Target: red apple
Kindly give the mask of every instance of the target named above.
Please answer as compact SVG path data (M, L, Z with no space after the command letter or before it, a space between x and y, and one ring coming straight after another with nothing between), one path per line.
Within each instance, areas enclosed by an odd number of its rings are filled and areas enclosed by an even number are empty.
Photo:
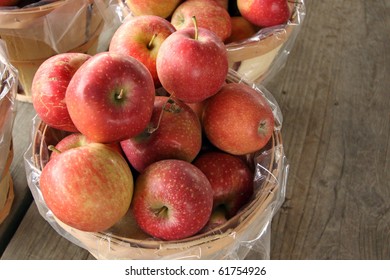
M231 25L230 16L226 9L222 7L218 3L213 0L187 0L178 6L172 15L171 22L176 29L179 30L190 27L193 27L194 24L191 17L196 17L197 23L199 27L205 28L210 30L213 32L223 41L229 37L231 33Z
M119 141L130 138L142 132L148 124L152 114L155 94L155 90L152 76L145 66L133 57L111 53L104 52L95 55L83 64L75 74L69 84L66 94L66 101L70 116L78 130L92 141L106 143Z
M158 0L125 0L125 2L130 9L133 14L137 16L144 15L154 15L159 16L163 18L166 18L170 16L181 1L182 0L166 0L162 1Z
M176 31L172 24L165 19L157 16L149 15L132 17L118 28L112 37L109 48L109 52L117 53L132 56L144 64L151 73L155 83L155 87L159 87L161 85L157 75L156 66L156 62L157 54L162 43L169 35Z
M212 0L214 1L226 10L228 10L229 0Z
M209 220L205 226L200 232L201 233L205 233L211 231L220 226L226 223L228 220L226 217L226 211L223 207L219 207L215 209L213 209L213 210L209 219Z
M40 65L33 79L31 93L32 91L32 101L34 108L41 120L51 127L61 130L73 132L76 132L77 130L69 114L65 98L66 91L70 81L75 73L83 63L87 61L92 56L82 53L62 53L49 58Z
M274 129L274 118L272 110L268 102L260 92L243 83L231 83L223 86L219 92L207 100L203 114L203 125L205 133L210 142L223 151L236 155L241 155L254 152L265 146L271 137Z
M162 96L156 96L153 113L149 127L142 133L133 138L122 141L121 146L126 156L130 163L137 171L141 172L149 165L154 162L165 159L179 159L191 162L196 157L200 150L202 143L202 135L200 122L194 111L181 101ZM152 129L155 131L147 131Z
M127 162L117 152L103 144L97 143L90 144L68 150L55 157L48 162L43 169L40 178L40 188L44 199L48 207L58 219L70 226L80 230L93 232L106 230L112 226L124 216L130 207L133 191L133 177Z
M209 219L211 214L213 201L211 185L204 174L200 170L190 163L180 160L162 160L152 164L137 178L132 205L132 210L135 218L140 228L150 235L165 240L177 240L192 236L198 232L205 226Z
M226 214L226 218L228 219L234 216L242 206L248 203L253 193L253 174L245 162L239 157L222 152L207 152L202 154L192 163L201 170L207 177L213 189L213 209L222 208Z
M50 159L59 156L64 152L71 149L76 148L90 144L94 142L89 139L84 135L80 133L71 133L59 141L55 146L55 151L51 152ZM121 155L123 156L123 153L119 143L117 142L111 142L113 143L104 144L108 147L110 147Z
M243 17L241 16L233 16L235 17L231 17L232 27L232 29L231 36L225 40L225 44L227 44L233 42L237 42L242 40L247 39L254 35L257 31L257 28L251 23Z
M237 0L237 5L240 12L242 16L255 25L261 27L268 27L286 23L291 15L291 11L287 0Z
M20 1L21 0L0 0L0 6L16 6Z
M202 117L203 113L204 105L206 101L207 100L202 100L204 101L193 103L186 103L196 114L197 115L200 122L202 121Z
M203 28L189 27L175 32L166 39L161 46L158 54L156 63L158 76L163 86L170 94L187 103L193 103L200 102L216 93L224 83L228 70L228 61L226 48L222 41L211 31Z

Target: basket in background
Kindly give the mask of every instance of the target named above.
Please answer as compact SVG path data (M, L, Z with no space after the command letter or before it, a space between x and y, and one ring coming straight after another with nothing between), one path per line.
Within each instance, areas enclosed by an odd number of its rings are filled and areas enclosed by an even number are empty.
M226 44L226 48L229 62L229 67L245 77L249 81L259 84L264 83L273 77L283 66L287 59L289 53L294 45L296 37L299 32L304 20L306 7L304 0L298 0L289 2L292 11L290 19L287 23L275 26L260 29L257 33L247 39ZM125 16L134 16L124 0L119 0L120 6Z
M226 45L229 61L229 66L249 80L257 84L262 83L272 78L282 67L287 59L287 57L295 42L296 37L299 32L302 25L305 14L305 5L303 0L290 3L292 7L292 12L290 20L285 24L275 26L261 29L252 37L242 41L230 43Z
M31 86L34 75L40 65L47 59L55 54L67 52L78 52L87 53L93 55L98 51L100 37L107 21L112 20L108 24L116 22L116 18L106 19L101 7L107 7L109 0L59 0L44 5L10 10L0 10L0 38L6 42L9 54L10 62L19 70L19 80L21 88L17 97L19 100L31 102Z

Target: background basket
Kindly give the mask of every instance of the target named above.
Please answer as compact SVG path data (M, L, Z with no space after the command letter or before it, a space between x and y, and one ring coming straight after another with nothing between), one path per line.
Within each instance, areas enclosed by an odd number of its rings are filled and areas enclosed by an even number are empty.
M101 35L107 22L112 24L120 21L115 18L104 15L105 11L99 8L108 9L108 0L60 0L44 5L35 7L10 10L0 10L0 38L6 42L9 54L10 62L19 70L19 78L21 89L18 95L19 100L31 102L31 86L34 75L40 65L48 58L58 53L71 52L79 52L83 53L94 54L98 51L99 41Z
M250 38L239 42L233 42L226 45L229 61L229 66L242 75L248 80L255 83L262 83L270 79L283 66L292 47L303 22L305 14L305 5L303 0L292 2L292 14L290 20L285 24L267 28L263 28Z
M270 221L284 200L285 187L288 167L284 154L281 132L281 114L278 106L269 93L264 90L262 92L270 102L276 121L276 126L272 137L268 145L258 152L247 156L248 162L252 164L255 175L255 194L250 202L235 216L214 230L196 235L179 241L163 241L152 238L139 229L130 210L121 221L105 232L84 232L68 226L59 221L47 207L39 188L39 179L40 173L48 161L50 154L47 145L54 145L69 133L49 127L37 117L34 120L32 138L32 143L25 155L25 160L28 182L40 213L59 234L79 246L86 249L98 259L244 259L250 251L256 250L256 258L269 259L269 235ZM236 74L231 76L232 71L228 74L229 82L245 82Z
M298 0L290 3L292 12L291 17L287 23L271 27L261 29L250 38L237 42L232 42L226 45L229 63L229 67L245 77L249 81L253 82L257 84L264 83L273 77L284 64L290 51L294 45L296 37L299 32L303 22L305 14L305 5L304 0ZM134 16L124 0L119 0L121 8L125 16Z

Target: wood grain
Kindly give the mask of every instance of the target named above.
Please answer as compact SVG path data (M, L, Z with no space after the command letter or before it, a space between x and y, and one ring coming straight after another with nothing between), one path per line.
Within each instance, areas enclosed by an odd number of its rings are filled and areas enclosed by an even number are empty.
M306 1L307 13L303 27L285 67L268 86L278 101L284 116L283 132L286 151L290 166L286 201L272 223L271 259L390 259L390 155L389 144L390 119L389 76L390 54L389 49L390 43L389 30L390 24L389 1L354 1L353 6L348 1Z

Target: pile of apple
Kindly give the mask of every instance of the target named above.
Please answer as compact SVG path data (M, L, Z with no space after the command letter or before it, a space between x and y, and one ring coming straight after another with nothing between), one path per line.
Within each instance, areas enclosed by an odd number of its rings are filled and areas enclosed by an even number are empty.
M169 21L159 16L147 15L131 18L118 28L111 41L108 51L91 56L80 53L65 53L56 55L46 60L39 68L35 75L32 86L32 98L34 107L41 120L49 126L69 133L54 147L50 147L51 155L40 176L40 189L47 206L59 220L68 225L83 231L95 232L108 230L130 211L141 229L151 236L164 240L178 240L215 228L234 216L253 196L253 170L244 159L247 155L259 151L270 141L274 128L274 117L270 105L260 92L244 83L235 83L228 80L228 59L224 42L211 30L197 26L196 16L192 18L192 26L177 31Z

